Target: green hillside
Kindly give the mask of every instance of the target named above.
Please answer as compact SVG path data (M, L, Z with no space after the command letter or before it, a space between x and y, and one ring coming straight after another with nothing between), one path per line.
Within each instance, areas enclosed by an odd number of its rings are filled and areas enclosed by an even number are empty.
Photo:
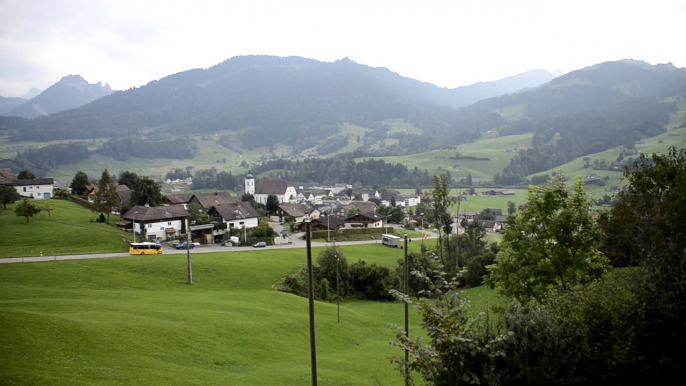
M184 255L169 255L0 265L0 322L3 327L0 342L3 348L0 364L0 379L7 385L45 384L50 385L151 385L222 384L245 385L310 385L310 368L307 299L271 290L271 286L286 274L305 264L305 249L275 250L193 255L194 285L186 285L186 259ZM394 336L387 324L402 324L403 306L398 303L343 301L341 305L341 322L337 323L336 303L315 302L319 385L401 384L402 379L388 358L403 354L388 343ZM370 246L344 248L350 262L362 258L394 263L401 251L376 245L377 254L369 255ZM498 303L492 291L480 288L469 291L477 308ZM411 311L411 335L420 334L418 315Z

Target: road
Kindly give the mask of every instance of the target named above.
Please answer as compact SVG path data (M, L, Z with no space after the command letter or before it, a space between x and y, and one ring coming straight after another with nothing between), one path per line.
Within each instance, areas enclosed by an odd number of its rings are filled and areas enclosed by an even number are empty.
M226 247L218 245L204 245L196 247L191 250L191 254L206 253L229 252L237 252L250 250L261 251L266 251L278 249L306 248L306 240L299 239L304 233L297 233L290 236L291 243L271 245L265 248L239 247ZM121 257L132 256L128 253L101 253L97 254L69 255L30 257L4 258L0 258L0 264L38 262L53 261L76 260ZM368 241L354 241L338 242L334 244L341 246L380 243L380 240L370 240ZM165 248L164 254L186 254L186 250L178 250L170 248ZM318 242L313 242L311 246L316 247L329 245L334 243ZM436 234L426 231L427 239L437 238Z

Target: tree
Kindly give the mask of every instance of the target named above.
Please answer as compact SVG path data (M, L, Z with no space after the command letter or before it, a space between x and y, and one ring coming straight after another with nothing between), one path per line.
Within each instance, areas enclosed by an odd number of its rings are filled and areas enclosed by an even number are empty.
M93 209L98 212L103 213L107 213L106 222L109 225L110 214L114 208L118 207L119 201L117 193L117 185L112 179L107 169L106 168L103 172L99 181L97 190L93 198Z
M634 294L641 308L633 316L640 328L636 335L638 341L636 350L642 359L635 364L644 379L660 383L654 379L667 380L682 373L686 358L686 320L683 316L686 311L686 230L683 225L686 210L686 150L671 147L666 155L653 154L651 159L642 154L633 165L633 171L625 170L624 175L630 185L619 194L619 200L610 213L610 217L603 225L607 240L604 249L610 256L613 262L623 262L629 265L638 265L639 280L634 280Z
M317 263L319 267L317 274L319 280L327 280L334 288L338 279L341 297L345 297L349 293L351 278L348 262L341 248L334 245L328 247L320 252L317 259ZM338 271L338 277L335 275Z
M139 180L139 176L136 173L128 171L124 171L119 174L118 183L120 185L126 185L129 189L134 190Z
M452 230L452 218L449 212L450 205L451 205L455 202L455 198L449 197L450 189L448 186L449 180L447 174L441 174L433 177L434 187L431 193L433 197L434 221L436 226L439 230L439 237L438 241L439 245L439 249L442 248L442 240L441 230L448 236ZM443 257L441 253L441 258L443 261ZM445 265L445 261L441 262Z
M78 171L75 175L70 185L71 192L76 195L81 194L85 187L91 184L90 183L88 176L84 171Z
M33 173L29 170L22 170L17 176L18 179L36 179L36 177L34 173Z
M521 210L518 215L509 222L503 233L502 249L497 256L495 264L489 267L491 286L497 287L500 293L517 299L521 302L527 302L532 298L542 301L551 289L567 290L576 284L589 282L601 276L608 268L608 260L599 250L601 237L592 208L592 199L588 197L581 178L578 179L572 192L568 192L560 177L554 179L545 187L531 186L528 193L527 207Z
M160 205L162 201L161 186L153 180L146 176L141 178L140 178L136 185L132 195L132 205L147 205L151 207Z
M357 215L361 213L361 211L359 208L355 207L350 207L346 213L346 218L350 218Z
M266 208L267 212L270 212L276 209L277 209L280 204L280 202L277 196L273 194L269 194L267 198L266 204Z
M17 217L24 217L27 219L27 223L29 223L29 219L43 210L37 206L27 199L22 199L20 203L16 205L14 211Z
M54 210L54 207L53 207L48 203L49 204L45 204L42 209L48 213L49 217L51 217L51 211Z
M0 188L0 200L2 203L4 209L7 209L7 205L15 202L21 199L21 197L14 187L10 186L2 185Z
M508 201L508 207L507 211L509 216L511 216L515 214L516 212L516 206L514 202Z

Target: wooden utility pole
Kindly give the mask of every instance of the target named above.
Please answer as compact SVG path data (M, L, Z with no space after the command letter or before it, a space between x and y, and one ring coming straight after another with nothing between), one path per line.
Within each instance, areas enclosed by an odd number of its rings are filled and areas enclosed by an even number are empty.
M408 243L408 237L406 233L404 237L404 287L405 295L409 297L409 266ZM405 351L405 385L408 386L410 385L409 363L409 351L407 348ZM406 301L404 307L405 334L407 339L409 339L409 306Z
M307 255L308 277L309 319L310 338L311 358L311 369L312 385L317 386L317 375L316 354L315 331L314 304L313 281L312 255L311 252L311 229L310 218L305 219L306 225L306 243Z
M187 265L188 285L193 284L192 269L191 258L190 254L191 232L190 227L189 229L188 219L185 219L185 222L187 234L187 240L186 244L187 256Z

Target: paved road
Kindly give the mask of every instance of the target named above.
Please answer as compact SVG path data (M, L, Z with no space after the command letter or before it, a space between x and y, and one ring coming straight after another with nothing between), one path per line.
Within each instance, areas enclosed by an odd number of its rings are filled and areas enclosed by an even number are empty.
M262 248L255 249L251 247L225 247L217 245L205 245L196 247L191 250L191 254L206 253L229 252L237 252L251 250L259 250L266 251L276 249L306 248L306 240L299 239L304 233L292 234L290 238L291 243L285 244L278 244ZM36 262L74 260L121 257L132 256L128 253L102 253L98 254L66 255L31 257L5 258L0 258L0 264L15 263ZM336 245L354 245L380 243L380 240L370 240L368 241L355 241L337 242ZM170 248L165 248L165 254L186 254L186 250L178 250ZM313 247L326 246L334 243L312 242ZM427 239L437 238L436 234L427 231Z

